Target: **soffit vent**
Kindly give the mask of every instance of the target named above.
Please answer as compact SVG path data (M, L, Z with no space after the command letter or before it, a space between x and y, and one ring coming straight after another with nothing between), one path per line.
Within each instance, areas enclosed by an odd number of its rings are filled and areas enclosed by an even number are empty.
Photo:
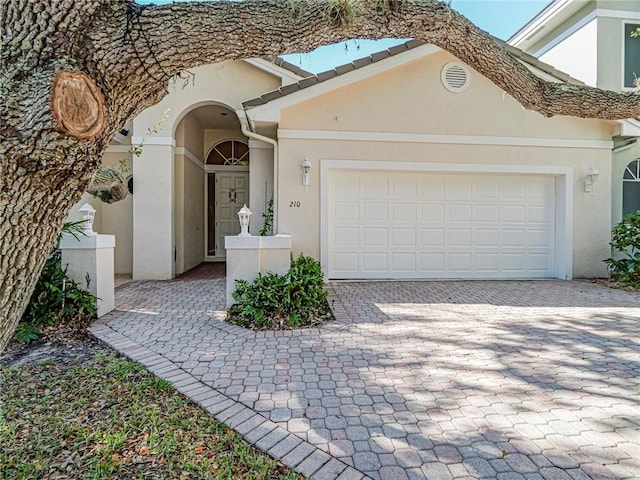
M452 92L456 93L464 91L469 86L470 80L470 73L468 68L463 64L459 62L449 62L443 68L441 74L441 80L446 89Z

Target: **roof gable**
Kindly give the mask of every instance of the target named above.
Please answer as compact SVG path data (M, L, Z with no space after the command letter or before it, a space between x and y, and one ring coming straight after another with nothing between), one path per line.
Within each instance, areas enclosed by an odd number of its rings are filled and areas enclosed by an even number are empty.
M314 97L362 80L433 54L443 50L438 47L419 40L411 40L404 43L322 73L305 78L297 82L286 85L276 90L264 94L259 97L243 102L243 106L247 111L248 116L255 122L279 122L281 110ZM582 84L581 82L547 64L495 37L495 41L517 58L535 74L546 80Z

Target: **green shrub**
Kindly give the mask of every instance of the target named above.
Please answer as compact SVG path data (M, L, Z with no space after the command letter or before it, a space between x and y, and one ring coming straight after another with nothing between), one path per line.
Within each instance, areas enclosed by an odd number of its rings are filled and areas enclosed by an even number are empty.
M63 322L67 323L94 317L96 312L96 297L86 291L76 282L67 276L67 269L61 265L61 254L57 242L55 247L46 262L15 334L16 339L22 343L29 343L39 337L43 329ZM80 226L83 222L66 223L62 231L76 235L82 230ZM89 277L87 276L85 289L89 287Z
M640 210L623 218L621 222L615 225L612 230L612 240L610 244L615 252L619 252L619 258L609 258L605 260L611 274L614 279L640 287Z
M296 260L292 257L289 271L283 275L269 274L261 275L252 283L242 280L236 281L236 289L232 294L237 303L229 309L227 319L232 323L255 330L268 330L287 329L314 326L332 317L327 301L328 292L324 287L324 276L319 262L313 258L300 255Z

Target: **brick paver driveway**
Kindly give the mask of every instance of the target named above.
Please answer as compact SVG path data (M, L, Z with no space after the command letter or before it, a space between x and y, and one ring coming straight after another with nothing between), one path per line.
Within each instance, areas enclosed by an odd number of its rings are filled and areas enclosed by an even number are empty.
M295 332L255 333L223 323L224 279L197 274L172 282L135 282L117 290L118 309L92 327L95 334L169 380L220 419L230 424L256 445L312 478L437 479L462 478L537 479L640 478L640 296L583 283L555 281L393 282L332 283L331 288L336 320L322 328Z

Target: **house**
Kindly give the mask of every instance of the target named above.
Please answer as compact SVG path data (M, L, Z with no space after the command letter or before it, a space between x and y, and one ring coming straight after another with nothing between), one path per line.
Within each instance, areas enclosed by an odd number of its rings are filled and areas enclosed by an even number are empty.
M609 256L612 186L612 150L636 123L559 117L547 118L526 109L484 77L440 48L415 40L318 75L310 75L282 61L255 59L220 63L192 69L193 81L176 84L163 101L139 114L107 150L103 163L112 166L128 154L129 144L144 141L143 153L131 161L132 196L111 206L94 200L97 231L116 234L116 273L131 273L134 279L170 279L205 261L225 260L224 236L239 233L237 211L246 203L252 211L251 232L257 235L270 199L274 202L274 231L293 235L293 250L320 259L328 279L369 279L452 278L477 279L593 277L607 274L601 260ZM569 76L510 46L532 72L551 81L577 81ZM168 109L168 117L159 132L147 134ZM597 183L587 174L599 172ZM307 177L303 176L303 165L310 166Z
M555 0L509 39L508 43L571 75L589 85L613 91L631 90L640 76L640 38L632 38L630 33L640 27L640 0ZM640 210L640 119L629 119L621 123L621 129L613 138L614 143L611 176L612 185L611 214L612 224L618 223L624 215Z

